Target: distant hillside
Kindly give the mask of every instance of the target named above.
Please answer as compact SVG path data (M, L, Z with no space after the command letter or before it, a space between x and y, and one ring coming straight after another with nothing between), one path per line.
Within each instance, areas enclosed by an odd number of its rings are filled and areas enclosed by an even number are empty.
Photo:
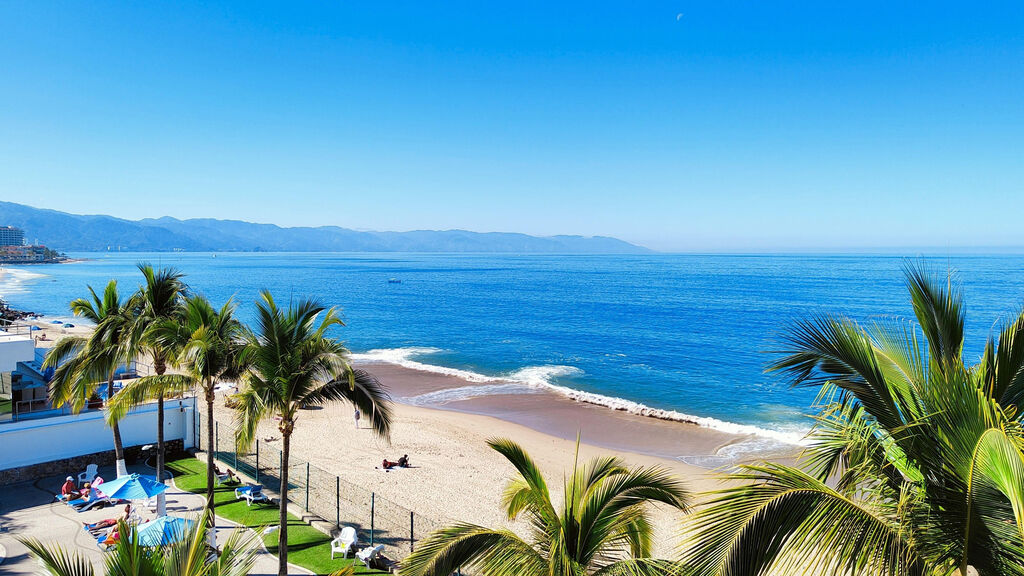
M133 221L102 215L79 215L0 201L0 224L23 228L28 239L62 251L100 251L111 249L134 251L193 251L414 252L566 253L620 254L649 252L648 249L610 237L555 236L539 237L515 233L483 233L460 230L393 232L358 231L334 226L285 228L274 225L231 220L201 219L180 220L168 217Z

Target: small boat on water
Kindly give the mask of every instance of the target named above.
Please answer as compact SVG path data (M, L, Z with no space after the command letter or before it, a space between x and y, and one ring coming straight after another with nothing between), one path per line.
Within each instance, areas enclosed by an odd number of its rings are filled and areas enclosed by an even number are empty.
M391 278L386 281L390 284L401 284L403 280L395 278Z

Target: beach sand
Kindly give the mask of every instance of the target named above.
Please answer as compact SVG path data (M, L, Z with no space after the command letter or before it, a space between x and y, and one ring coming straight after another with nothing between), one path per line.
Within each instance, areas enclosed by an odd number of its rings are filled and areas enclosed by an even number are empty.
M508 437L525 447L544 472L557 504L561 498L563 474L571 473L578 431L581 436L580 460L598 455L618 455L629 465L662 466L672 470L694 494L723 486L714 472L667 456L691 454L712 454L719 447L743 438L678 422L668 422L581 403L548 392L484 397L450 403L438 409L406 405L400 400L428 392L472 385L456 377L383 364L364 365L387 385L396 401L390 443L373 435L364 417L358 430L355 426L351 407L339 404L302 411L293 436L292 461L304 460L341 477L342 482L356 485L439 522L464 521L492 527L507 526L520 529L505 520L500 503L502 490L515 471L509 463L486 445L487 438ZM658 554L671 555L676 551L683 513L662 507L655 512ZM280 449L280 441L265 442L266 437L279 437L275 423L268 422L260 429L261 449ZM414 468L391 471L377 469L383 459L396 460L408 453ZM234 412L217 401L217 420L232 422Z

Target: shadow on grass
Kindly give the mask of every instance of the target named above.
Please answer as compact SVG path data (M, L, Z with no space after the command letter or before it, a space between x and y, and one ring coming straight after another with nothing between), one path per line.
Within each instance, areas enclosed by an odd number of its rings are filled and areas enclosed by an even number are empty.
M330 559L330 537L290 514L287 519L288 531L288 559L290 563L301 566L318 574L328 574L350 565L356 567L356 574L386 574L387 572L376 570L368 570L358 561L351 559ZM234 491L238 484L214 486L214 502L217 515L261 533L265 527L279 525L280 513L277 504L254 503L250 506L243 500L236 499ZM175 473L175 483L180 489L206 495L206 468L204 463L194 458L189 457L167 463L167 468ZM271 553L276 553L279 535L277 531L262 536L264 544Z

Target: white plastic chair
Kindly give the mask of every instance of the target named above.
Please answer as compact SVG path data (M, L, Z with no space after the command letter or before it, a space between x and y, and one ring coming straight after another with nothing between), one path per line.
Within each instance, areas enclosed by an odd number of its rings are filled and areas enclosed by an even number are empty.
M347 554L358 544L357 534L355 528L348 526L344 526L338 537L331 541L331 558L334 559L336 553L343 553L343 558L347 558Z
M98 466L93 463L87 465L86 471L79 473L77 477L78 479L78 484L80 485L85 482L91 482L93 478L97 475L98 470Z
M364 566L368 569L372 568L371 564L375 561L379 559L381 553L384 547L383 545L377 545L373 547L368 547L356 553L356 557L363 562Z

